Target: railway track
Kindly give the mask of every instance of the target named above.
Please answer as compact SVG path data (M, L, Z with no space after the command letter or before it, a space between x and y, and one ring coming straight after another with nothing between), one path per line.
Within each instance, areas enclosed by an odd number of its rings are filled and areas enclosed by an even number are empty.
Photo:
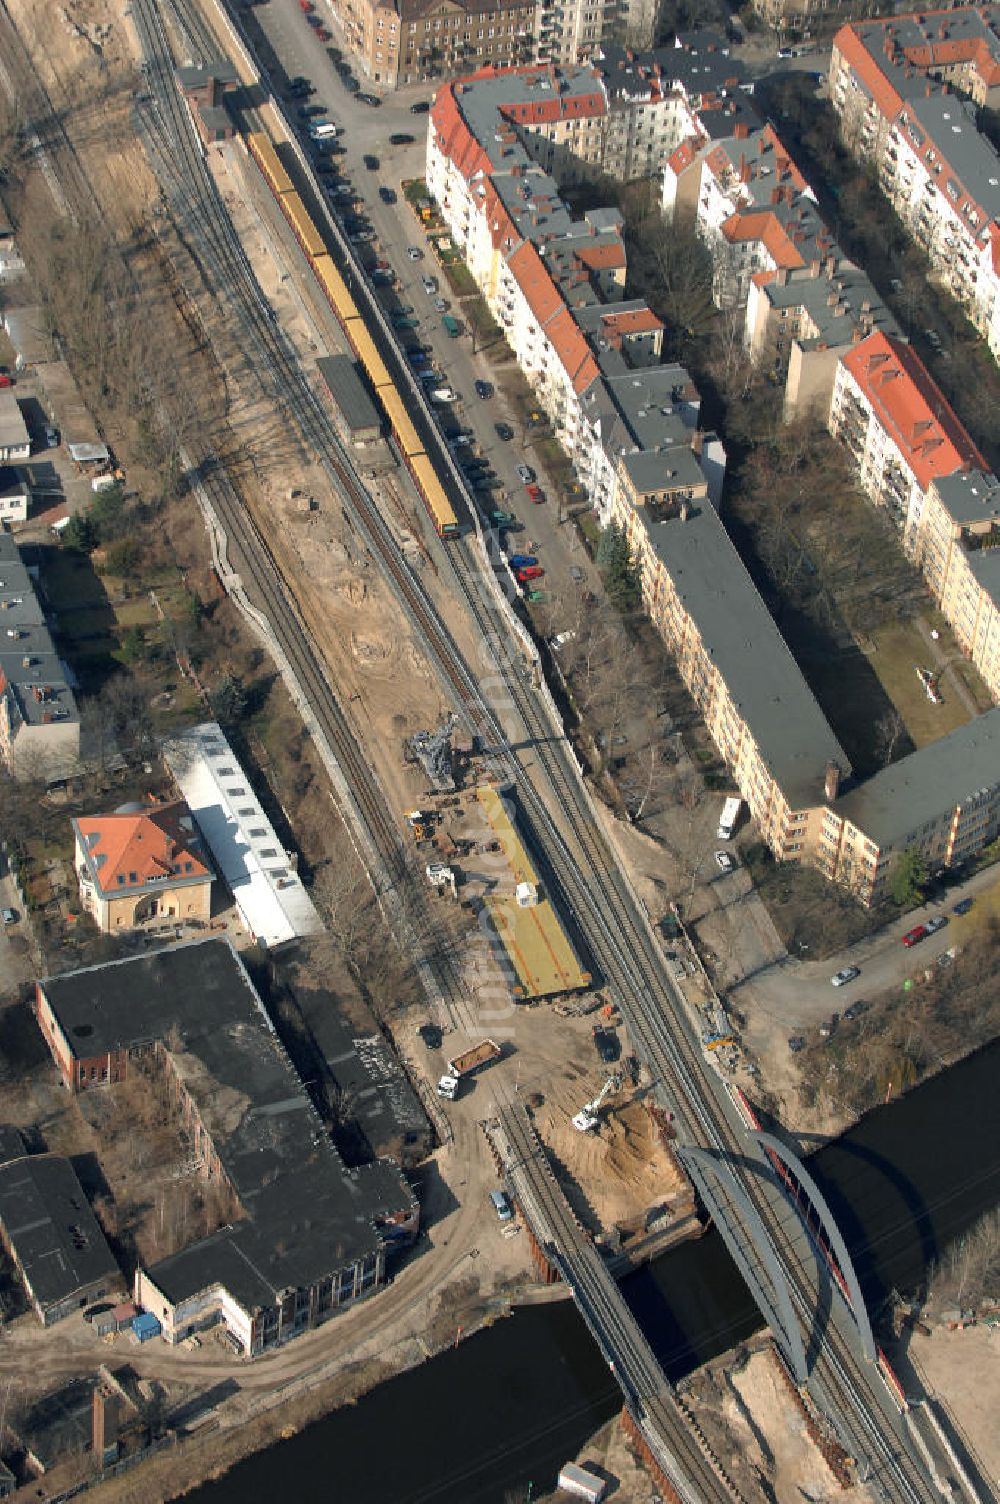
M363 486L285 338L275 324L207 170L186 107L175 90L169 40L154 0L133 0L133 12L148 59L147 76L156 105L147 133L152 153L173 198L183 232L221 303L239 320L241 336L267 396L323 464L420 636L447 689L472 729L500 748L561 893L589 939L596 961L617 994L638 1048L687 1139L722 1155L745 1155L748 1147L704 1073L699 1052L687 1029L653 934L601 836L588 797L565 742L520 655L508 652L510 626L482 578L480 557L465 542L446 550L447 568L490 650L487 672L503 702L508 725L483 693L483 674L471 671L401 554L387 524ZM202 470L212 503L268 618L351 780L360 809L395 871L401 845L359 747L326 680L262 534L210 458ZM937 1497L907 1452L887 1444L877 1401L842 1337L830 1328L815 1363L828 1402L877 1461L886 1497L919 1502ZM799 1309L810 1321L818 1300L815 1285L785 1224L791 1215L779 1192L750 1177L746 1189L760 1209L789 1274ZM510 745L529 745L540 779L537 785ZM467 501L452 460L438 444L442 463ZM444 969L445 986L454 993L458 981ZM372 309L362 277L355 281ZM380 311L372 320L386 332ZM511 721L521 723L508 742Z

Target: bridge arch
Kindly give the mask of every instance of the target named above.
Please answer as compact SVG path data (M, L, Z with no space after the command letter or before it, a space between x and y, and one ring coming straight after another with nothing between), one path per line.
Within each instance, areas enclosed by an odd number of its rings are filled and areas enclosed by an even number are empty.
M717 1199L708 1192L708 1180L714 1182L723 1201L727 1200L736 1205L741 1219L749 1231L755 1249L769 1276L771 1288L768 1292L749 1258L741 1239L724 1216L714 1219L732 1256L788 1363L796 1384L804 1385L808 1378L808 1368L802 1333L793 1309L787 1279L759 1215L728 1163L707 1150L689 1145L683 1147L677 1146L679 1156L701 1192L703 1200L709 1208Z
M784 1166L790 1177L794 1179L816 1214L821 1229L832 1249L840 1272L847 1287L848 1301L857 1324L863 1355L869 1363L876 1364L878 1360L876 1343L856 1272L846 1245L826 1200L817 1184L793 1150L774 1135L764 1132L753 1132L752 1137L773 1163L775 1159Z

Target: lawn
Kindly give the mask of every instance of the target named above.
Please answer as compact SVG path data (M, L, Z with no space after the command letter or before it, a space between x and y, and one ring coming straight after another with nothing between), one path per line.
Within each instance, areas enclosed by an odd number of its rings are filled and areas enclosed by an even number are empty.
M920 629L919 618L908 621L892 623L873 634L874 651L869 658L872 667L900 715L915 746L920 747L943 737L973 717L946 678L940 688L944 702L936 705L928 698L916 673L917 666L933 669L935 665L927 638ZM938 645L949 660L958 652L950 633L944 628ZM969 667L962 661L962 669Z
M439 266L447 279L455 296L461 298L469 297L477 293L477 285L466 267L459 261L439 261Z

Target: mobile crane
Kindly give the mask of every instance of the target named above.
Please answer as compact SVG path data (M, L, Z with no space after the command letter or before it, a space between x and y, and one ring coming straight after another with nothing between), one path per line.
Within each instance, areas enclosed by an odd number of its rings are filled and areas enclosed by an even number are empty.
M586 1104L572 1119L573 1126L579 1131L584 1132L592 1131L598 1127L600 1120L599 1113L604 1102L609 1095L619 1090L622 1084L620 1075L613 1075L608 1079L596 1098Z

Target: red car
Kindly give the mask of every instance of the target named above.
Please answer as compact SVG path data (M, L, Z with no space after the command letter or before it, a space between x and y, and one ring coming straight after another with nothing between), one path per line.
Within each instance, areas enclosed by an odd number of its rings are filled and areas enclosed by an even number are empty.
M515 576L518 582L523 584L542 577L544 574L544 569L540 566L534 565L522 568L515 571Z
M331 34L325 27L321 26L316 29L316 35L321 42L326 43L331 40Z
M0 388L8 388L14 386L14 378L7 374L0 374Z
M908 948L913 946L926 938L929 932L924 925L918 925L905 934L902 938L902 944Z
M314 9L313 0L299 0L300 9L305 13L311 13Z
M540 487L536 484L527 484L526 489L528 495L534 504L541 504L544 500L544 495Z

